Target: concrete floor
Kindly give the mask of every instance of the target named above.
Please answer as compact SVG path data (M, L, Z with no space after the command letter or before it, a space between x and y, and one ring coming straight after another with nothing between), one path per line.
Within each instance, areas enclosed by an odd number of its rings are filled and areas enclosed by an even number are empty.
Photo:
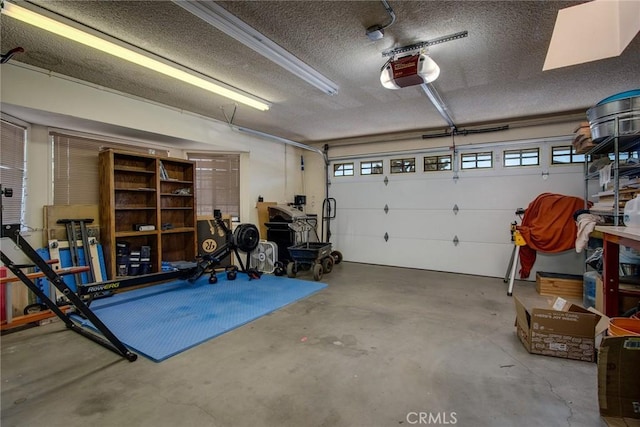
M596 364L528 354L515 335L513 299L506 295L506 285L499 279L349 263L342 263L322 279L330 286L319 293L157 364L143 357L132 363L63 327L61 322L4 335L1 340L1 426L382 426L419 425L421 412L424 424L475 426L604 426L598 414ZM514 294L544 303L546 299L537 297L533 282L517 282ZM313 280L306 273L298 278Z

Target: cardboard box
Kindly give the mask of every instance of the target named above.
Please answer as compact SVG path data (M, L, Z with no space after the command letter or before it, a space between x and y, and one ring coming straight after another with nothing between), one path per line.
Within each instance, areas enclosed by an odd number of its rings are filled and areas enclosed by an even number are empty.
M574 147L577 154L583 154L589 151L595 145L592 140L589 122L582 122L574 131L575 136L572 142L573 147Z
M598 393L600 413L609 426L640 426L640 337L606 337L602 341L598 354Z
M569 303L561 298L557 298L552 307L528 309L518 298L514 297L516 309L516 323L517 335L529 353L593 362L596 357L596 337L606 330L609 319L594 309L587 310L574 304Z

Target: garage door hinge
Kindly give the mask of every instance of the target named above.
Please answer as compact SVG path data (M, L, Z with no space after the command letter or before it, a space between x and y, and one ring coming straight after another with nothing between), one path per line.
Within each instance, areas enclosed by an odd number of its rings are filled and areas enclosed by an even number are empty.
M456 247L459 243L459 240L457 235L455 236L454 237L453 242Z
M387 232L385 232L384 238L385 242L387 242L389 238L389 236Z
M384 181L383 181L385 185L386 186L387 186L389 181L387 176L385 176Z
M385 205L384 210L386 215L387 214L388 214L389 209L388 205Z
M456 216L459 211L459 208L457 204L455 204L453 208L453 211Z

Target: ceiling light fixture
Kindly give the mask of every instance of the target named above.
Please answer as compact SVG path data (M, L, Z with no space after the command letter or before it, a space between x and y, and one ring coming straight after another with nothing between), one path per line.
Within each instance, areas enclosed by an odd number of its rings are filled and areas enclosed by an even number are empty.
M329 95L334 95L338 93L338 86L333 82L265 36L220 6L211 1L205 2L197 1L173 0L174 3L221 31L295 75Z
M121 42L89 28L79 28L80 26L59 16L53 18L9 2L3 2L2 14L82 44L130 62L230 99L265 112L270 108L270 103L233 87L209 78L197 76L185 68L158 57L152 58L150 54L139 49Z

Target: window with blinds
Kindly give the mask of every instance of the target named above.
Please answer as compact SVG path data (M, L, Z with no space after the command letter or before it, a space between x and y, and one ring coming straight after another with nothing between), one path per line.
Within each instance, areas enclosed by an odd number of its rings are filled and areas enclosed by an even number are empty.
M12 189L12 197L6 197L2 194L2 224L21 224L23 209L23 194L25 170L25 154L26 132L24 128L5 121L1 121L0 136L0 182L4 194L6 189Z
M149 153L149 148L132 145L57 133L52 133L53 165L53 171L54 205L84 204L98 204L99 197L98 192L99 187L98 154L101 150L110 148L141 153ZM155 155L169 155L165 150L155 150Z
M197 211L198 215L211 216L214 210L218 209L224 214L228 214L235 218L240 216L240 154L187 153L187 157L196 163L196 179Z

